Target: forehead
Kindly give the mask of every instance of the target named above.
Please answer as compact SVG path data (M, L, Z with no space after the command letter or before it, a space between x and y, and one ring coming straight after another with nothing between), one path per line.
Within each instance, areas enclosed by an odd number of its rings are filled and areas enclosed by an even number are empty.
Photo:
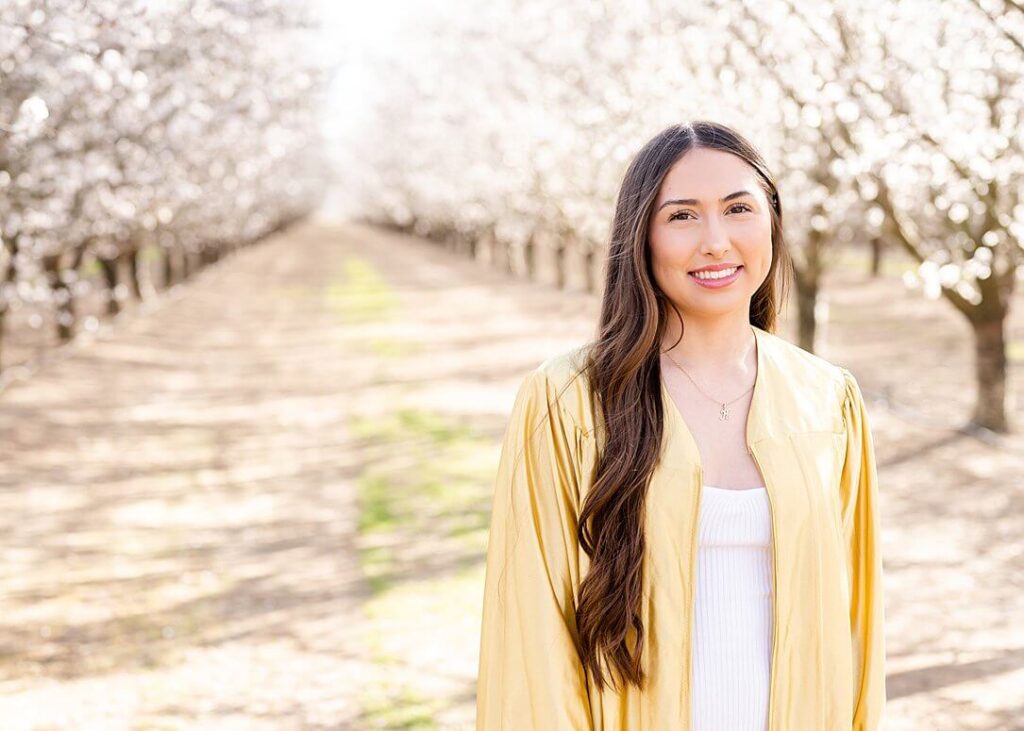
M675 198L693 198L713 202L735 191L746 190L756 195L761 186L755 169L738 156L725 151L697 148L689 151L676 161L667 173L659 191L658 202Z

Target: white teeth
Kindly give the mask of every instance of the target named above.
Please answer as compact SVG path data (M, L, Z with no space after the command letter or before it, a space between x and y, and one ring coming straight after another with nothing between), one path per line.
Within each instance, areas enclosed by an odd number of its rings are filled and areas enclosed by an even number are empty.
M738 267L735 267L715 272L695 272L691 273L697 278L704 279L719 279L729 277L737 271Z

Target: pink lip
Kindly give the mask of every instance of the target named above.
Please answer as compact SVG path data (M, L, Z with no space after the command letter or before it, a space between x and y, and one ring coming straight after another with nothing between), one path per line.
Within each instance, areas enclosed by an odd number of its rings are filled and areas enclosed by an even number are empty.
M692 273L688 273L688 276L700 286L706 288L713 289L725 287L737 280L742 270L742 266L738 266L736 272L732 275L726 278L711 280L702 280L698 278Z

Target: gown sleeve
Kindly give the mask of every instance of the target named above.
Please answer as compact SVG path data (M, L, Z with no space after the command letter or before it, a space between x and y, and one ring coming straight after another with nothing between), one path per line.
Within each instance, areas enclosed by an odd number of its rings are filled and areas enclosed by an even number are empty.
M874 731L881 728L886 697L885 676L884 613L880 520L877 476L873 444L865 404L857 381L847 369L843 368L845 383L843 419L847 436L846 452L840 487L843 531L847 553L850 600L851 637L855 672L853 694L854 704L853 731Z
M578 426L555 402L556 391L543 371L533 371L521 384L504 437L495 486L487 553L477 690L477 731L583 730L593 729L584 670L576 648L574 582L578 582L579 550L576 537L579 467L574 457Z

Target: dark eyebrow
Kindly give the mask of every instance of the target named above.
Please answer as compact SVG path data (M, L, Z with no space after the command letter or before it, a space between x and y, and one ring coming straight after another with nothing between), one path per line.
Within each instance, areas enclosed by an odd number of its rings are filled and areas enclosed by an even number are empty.
M658 209L659 211L666 206L673 205L701 205L696 199L676 199L664 202ZM750 196L752 194L745 190L741 190L730 194L721 199L720 202L723 203L727 202L735 198L740 197L745 195Z

